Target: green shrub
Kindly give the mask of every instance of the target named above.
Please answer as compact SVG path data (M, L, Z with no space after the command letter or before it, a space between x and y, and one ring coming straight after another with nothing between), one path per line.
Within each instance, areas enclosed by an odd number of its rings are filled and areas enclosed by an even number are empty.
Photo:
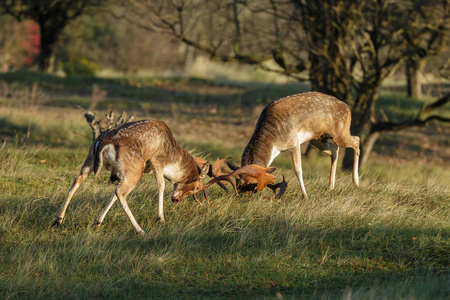
M95 75L98 70L98 64L92 61L83 58L78 60L65 63L63 63L63 70L66 74L68 76L72 76Z

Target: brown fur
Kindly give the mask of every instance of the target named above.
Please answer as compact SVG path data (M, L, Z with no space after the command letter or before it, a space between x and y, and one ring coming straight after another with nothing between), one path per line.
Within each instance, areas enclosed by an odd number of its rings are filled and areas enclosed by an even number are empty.
M291 151L297 176L302 186L300 154L300 144L309 140L321 150L337 157L337 147L349 147L355 149L355 156L359 154L359 138L350 134L351 112L345 103L334 97L316 92L309 92L290 96L272 102L264 108L257 122L255 130L242 155L241 165L255 164L265 167L269 166L273 157L273 149L280 151ZM244 185L254 183L253 179L244 176L238 185ZM303 195L307 196L302 185Z
M97 174L104 165L111 173L110 180L118 185L108 205L96 221L95 225L100 225L114 202L118 198L137 233L143 232L137 223L127 205L126 197L136 186L142 177L143 173L153 172L157 180L159 204L158 217L164 222L163 207L164 177L175 184L172 196L174 202L180 201L187 196L196 193L202 189L204 177L209 168L207 164L200 170L191 155L176 142L170 130L164 122L158 121L146 120L122 124L101 135L91 146L87 157L82 167L80 174L75 180L69 191L65 201L53 224L59 226L63 219L68 205L74 193L81 183L93 170Z

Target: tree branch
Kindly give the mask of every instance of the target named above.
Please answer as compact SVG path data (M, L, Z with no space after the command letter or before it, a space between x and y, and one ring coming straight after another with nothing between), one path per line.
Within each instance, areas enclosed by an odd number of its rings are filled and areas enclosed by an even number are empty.
M418 118L422 118L429 114L432 111L436 109L441 107L450 101L450 93L448 94L447 94L433 103L430 104L425 107L420 113L418 117Z
M427 124L429 122L433 120L436 120L441 122L450 123L450 118L440 117L442 116L435 116L435 115L427 118L423 120L417 119L401 122L380 122L373 124L371 130L370 129L370 134L378 132L393 131L399 131L404 129L407 128L415 126L423 126Z

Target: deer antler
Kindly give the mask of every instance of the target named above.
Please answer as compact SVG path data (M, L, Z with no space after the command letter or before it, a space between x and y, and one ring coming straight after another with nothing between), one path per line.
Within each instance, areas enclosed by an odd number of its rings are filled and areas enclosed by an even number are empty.
M210 178L214 178L218 177L217 170L216 172L213 170L219 169L223 166L219 166L220 162L229 159L220 159L218 158L214 164L211 167L211 164L207 174ZM204 165L204 164L208 163L207 161L202 158L204 157L193 158L201 170ZM228 190L225 185L221 182L219 180L218 184L219 186L227 192L228 192ZM224 175L225 173L220 172L222 173L218 175ZM205 198L207 198L206 195L205 193ZM207 200L209 203L208 199Z
M221 159L217 158L215 162L213 164L211 170L215 177L227 174L228 173L229 173L225 166L225 165L231 157L229 157L227 158ZM222 170L226 171L226 173L221 171ZM234 171L233 169L232 171Z
M266 168L256 165L247 165L237 169L231 173L224 175L219 176L210 181L204 185L204 190L213 184L222 180L227 180L232 184L237 194L237 189L235 184L233 180L232 180L234 176L241 175L247 175L253 177L257 179L257 191L261 190L269 184L274 182L275 176L267 172L273 170L271 168Z
M280 182L276 184L268 184L267 187L268 187L274 191L274 193L276 193L276 189L279 188L279 192L276 196L277 199L280 199L284 194L287 188L287 180L286 182L285 177L282 173L283 178L284 179ZM240 169L235 164L230 161L226 161L226 163L230 169L235 170ZM254 191L254 190L257 185L255 184L249 184L244 187L246 192L247 191ZM275 170L275 169L276 168L267 168L270 169L266 172L271 173Z
M276 193L276 189L278 188L280 189L278 194L276 195L276 199L280 199L284 194L287 188L287 180L286 182L285 177L282 173L283 180L280 182L276 184L269 184L266 186L273 190L274 193Z

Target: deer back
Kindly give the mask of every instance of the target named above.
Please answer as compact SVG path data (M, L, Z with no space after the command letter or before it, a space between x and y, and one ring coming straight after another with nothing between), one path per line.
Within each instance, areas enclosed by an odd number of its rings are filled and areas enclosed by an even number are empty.
M121 163L131 169L135 164L139 164L146 172L153 171L157 168L162 169L166 168L177 170L177 172L168 172L168 179L175 182L190 180L194 180L195 175L199 175L195 162L189 153L180 146L175 140L168 126L162 121L143 120L129 123L125 123L111 129L99 137L94 144L95 163L94 170L96 174L103 164L104 148L110 149L107 163L123 161L127 161L127 163Z

